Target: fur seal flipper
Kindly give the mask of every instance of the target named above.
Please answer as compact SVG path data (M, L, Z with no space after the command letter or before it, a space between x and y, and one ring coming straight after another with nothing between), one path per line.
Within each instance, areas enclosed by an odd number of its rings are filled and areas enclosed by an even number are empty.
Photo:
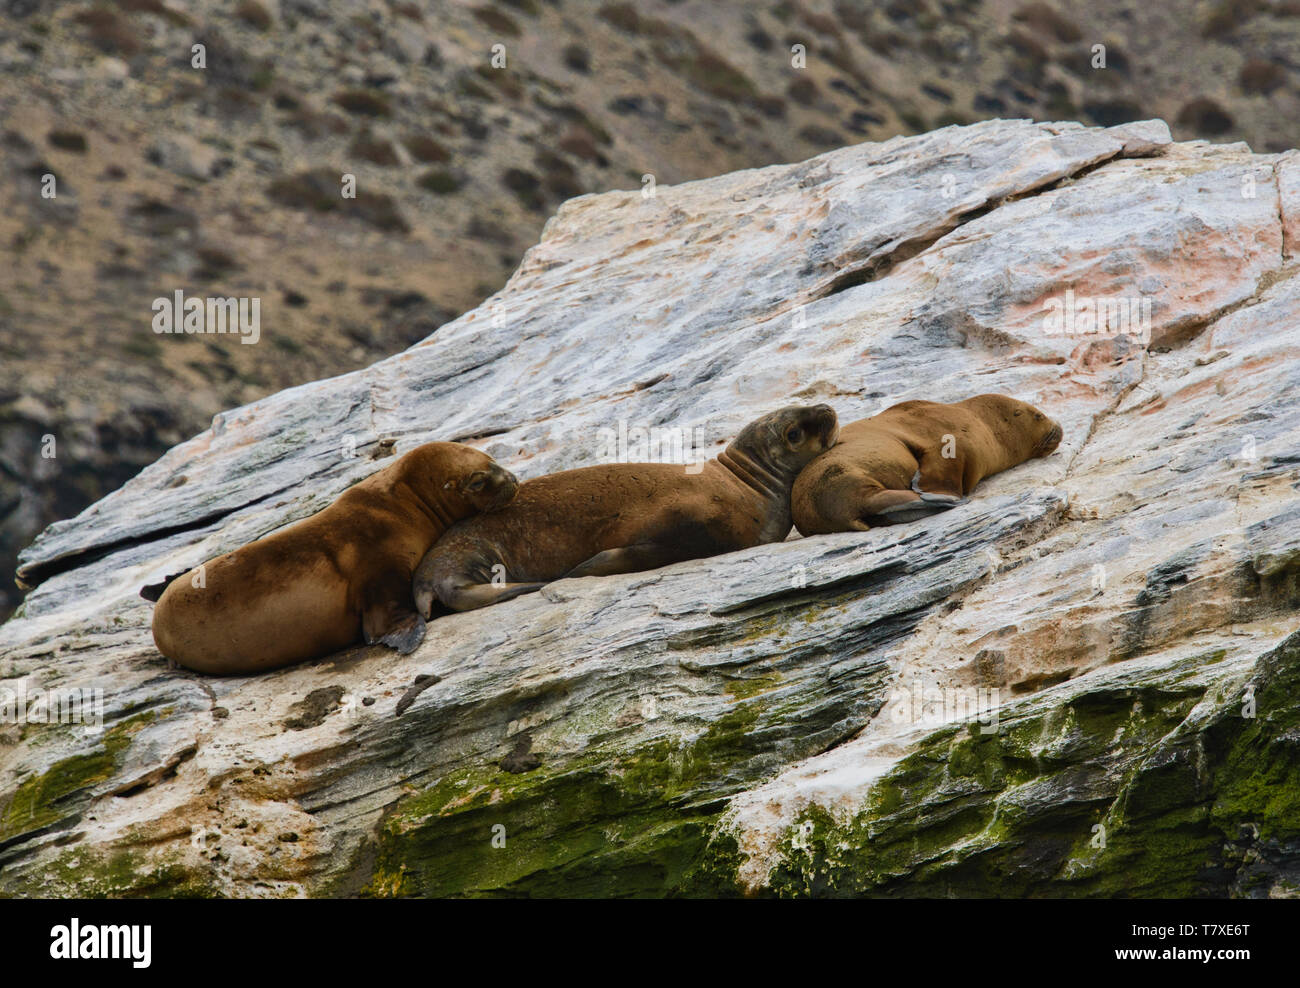
M672 546L659 543L647 542L634 545L603 550L573 569L564 574L562 578L578 578L590 576L603 576L642 571L670 564L675 561L676 551Z
M413 610L404 615L388 632L378 639L378 643L391 647L403 655L412 653L424 639L427 625L423 617Z
M518 481L483 452L459 443L430 443L419 447L345 491L326 509L172 579L161 593L153 614L153 638L163 655L194 671L224 675L256 673L329 654L360 642L387 645L407 654L424 638L425 620L415 608L411 590L412 572L429 548L452 524L475 513L500 509L514 496Z
M966 503L966 498L950 494L932 493L922 489L920 485L920 469L912 477L911 490L916 493L921 500L934 505L940 509L947 509Z
M795 481L792 494L792 514L796 526L802 535L865 530L875 526L917 520L961 505L981 479L1033 458L1051 454L1062 440L1061 427L1033 406L1002 395L983 395L952 404L910 400L893 406L875 416L848 424L842 429L839 444L810 463Z
M895 503L881 510L877 508L879 497L865 501L860 517L863 531L873 527L920 520L951 509L954 505L947 503L932 503L919 498ZM907 492L889 492L902 494Z
M669 464L605 464L560 472L521 483L516 499L500 512L469 519L453 527L428 553L416 572L414 590L417 609L426 616L434 601L462 611L508 600L565 577L602 576L639 571L782 540L791 532L790 488L801 467L834 444L838 430L835 413L828 405L786 407L749 423L717 458L691 469Z
M185 575L185 571L165 576L163 580L157 583L145 585L139 592L139 596L148 601L153 602L157 602L163 593L170 584L180 577Z

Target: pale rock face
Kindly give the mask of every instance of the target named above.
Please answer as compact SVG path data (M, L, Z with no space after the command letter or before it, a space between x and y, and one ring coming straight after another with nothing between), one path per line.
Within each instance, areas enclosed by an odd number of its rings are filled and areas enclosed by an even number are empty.
M1082 801L1113 824L1122 773L1174 737L1235 729L1223 712L1251 679L1267 697L1290 667L1300 571L1300 291L1292 262L1300 205L1295 155L1258 156L1243 145L1172 144L1159 120L1109 129L995 120L642 193L613 192L566 202L503 291L413 348L363 371L295 388L226 414L77 518L51 526L23 555L21 575L36 588L0 634L0 688L102 687L106 722L98 734L62 725L0 726L0 889L11 894L186 892L232 895L441 894L505 889L536 894L933 892L937 867L947 893L998 894L968 875L970 854L1017 854L1006 828L955 818L936 851L884 860L861 834L908 833L946 815L962 754L953 722L981 712L1003 766L961 792L972 807L1016 805L1031 835L1046 806ZM141 588L315 511L383 463L380 441L470 440L523 478L602 460L618 427L699 429L711 456L748 421L783 403L829 401L846 423L912 397L953 401L988 391L1036 403L1065 428L1059 451L983 482L967 505L919 524L787 542L631 576L565 581L505 605L437 619L413 656L368 647L259 678L212 680L169 669L152 644ZM1105 889L1107 860L1052 846L1037 892ZM1080 751L1114 779L1074 783L1027 766L1070 766ZM1124 707L1128 720L1103 739L1084 715L1103 696ZM1300 859L1280 853L1260 887L1283 895ZM1097 312L1134 316L1126 335L1095 331ZM1141 886L1155 893L1194 877L1177 872ZM1198 890L1229 895L1242 874L1225 878ZM938 765L936 780L914 783L920 763ZM1287 724L1287 707L1249 730ZM1174 733L1146 731L1157 711ZM1088 819L1068 839L1088 847Z

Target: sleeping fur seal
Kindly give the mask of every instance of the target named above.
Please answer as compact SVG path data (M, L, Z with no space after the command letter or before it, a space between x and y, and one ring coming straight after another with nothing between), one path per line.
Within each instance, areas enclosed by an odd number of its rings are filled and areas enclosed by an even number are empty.
M360 642L387 644L406 654L422 641L426 624L412 606L411 573L432 544L454 523L478 512L498 510L510 501L518 485L515 477L479 450L458 443L440 442L422 445L344 492L333 504L319 512L170 580L156 597L157 584L142 591L146 599L157 599L153 617L153 636L158 649L171 660L195 671L221 675L257 673L331 653Z
M1006 396L987 394L950 404L927 401L908 401L892 406L878 415L843 426L839 444L807 465L793 486L792 505L794 523L802 535L866 530L874 526L914 520L960 504L981 480L1032 458L1047 456L1056 449L1062 438L1061 426L1031 405Z
M697 474L673 464L605 464L563 471L523 482L514 501L500 512L468 519L452 528L427 555L416 572L414 591L417 609L428 617L435 599L455 610L467 610L510 599L562 578L635 572L786 539L792 525L789 503L790 487L801 468L835 442L838 420L829 405L786 407L751 422L716 459L705 462Z

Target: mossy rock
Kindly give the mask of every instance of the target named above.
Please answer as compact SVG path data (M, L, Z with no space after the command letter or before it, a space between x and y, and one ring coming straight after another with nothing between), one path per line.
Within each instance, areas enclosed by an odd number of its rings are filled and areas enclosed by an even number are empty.
M122 721L105 732L101 746L86 754L74 756L58 761L43 773L27 779L17 787L0 817L0 842L25 834L34 833L56 823L68 814L68 803L74 797L111 778L133 736L155 718L154 711L147 711Z
M1300 633L1257 661L1251 674L1257 715L1246 716L1240 679L1229 677L1208 687L1194 674L1224 659L1222 651L1199 656L1141 688L1107 688L1069 695L1060 709L1029 703L996 733L984 734L976 724L937 731L874 786L863 806L846 821L814 804L792 824L781 843L781 862L770 876L770 893L778 896L1093 897L1221 897L1264 893L1269 883L1300 871Z

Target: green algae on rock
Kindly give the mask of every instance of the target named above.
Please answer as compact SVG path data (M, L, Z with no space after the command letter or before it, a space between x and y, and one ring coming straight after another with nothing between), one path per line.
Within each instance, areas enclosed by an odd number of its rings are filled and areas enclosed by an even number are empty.
M814 804L802 814L781 843L780 862L769 875L770 893L785 896L1126 896L1163 897L1292 894L1300 887L1300 639L1298 632L1253 663L1212 654L1169 664L1140 684L1119 682L1107 669L1003 709L1001 730L989 735L968 724L938 731L873 787L865 806L845 820ZM1254 716L1245 715L1247 696L1254 696Z

